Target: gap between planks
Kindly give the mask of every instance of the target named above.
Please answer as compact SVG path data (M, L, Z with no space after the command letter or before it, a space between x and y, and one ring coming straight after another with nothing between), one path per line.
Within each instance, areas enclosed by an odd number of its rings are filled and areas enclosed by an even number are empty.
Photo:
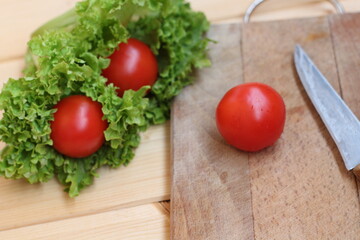
M27 224L22 225L18 227L1 229L0 232L0 240L1 238L1 233L4 232L19 229L26 228L34 226L41 225L49 223L53 223L57 222L66 221L73 219L82 218L87 216L91 216L100 214L104 214L109 212L113 212L130 209L135 209L143 206L152 205L156 207L156 209L169 219L170 217L170 199L169 197L163 199L169 199L167 200L163 200L159 201L155 199L153 201L151 200L144 202L140 201L125 205L120 205L116 207L106 208L100 210L100 211L88 213L81 214L71 217L72 216L61 218L56 218L51 220L45 221L41 221L33 223Z
M8 58L0 59L0 64L8 64L10 62L21 61L25 61L24 59L24 55L20 55L18 56L12 56Z
M17 58L26 51L26 44L32 31L50 19L59 15L74 6L77 0L57 1L52 2L44 0L19 1L7 1L2 3L3 14L0 15L0 36L7 36L0 39L0 45L11 45L11 48L7 48L2 51L0 58L1 62ZM309 16L319 16L334 13L334 9L331 4L325 1L315 0L294 0L292 1L278 0L273 2L262 4L254 13L252 20L256 21L261 20L269 20ZM243 17L245 11L253 0L236 1L238 0L226 0L222 1L214 0L189 0L195 10L202 11L206 14L211 22L225 22L234 19L238 20ZM360 6L356 0L341 1L347 12L360 11ZM9 24L8 19L17 18L16 22ZM27 19L31 19L30 23Z
M170 190L169 177L170 161L167 149L169 149L169 124L158 126L154 126L142 135L142 140L141 144L137 150L135 158L129 166L116 169L101 168L100 173L101 177L95 180L94 184L83 191L80 196L75 199L69 199L62 190L62 186L54 180L47 183L32 185L20 180L10 180L0 179L0 191L2 195L0 207L0 211L3 217L8 219L0 224L0 229L7 229L42 222L89 214L96 212L138 205L157 201L168 200L170 197ZM18 194L22 194L22 198L18 198ZM36 218L32 218L36 214L38 214Z
M32 185L20 180L10 180L0 179L0 192L3 196L1 201L0 211L7 220L0 224L0 230L16 228L55 220L59 220L69 218L76 216L83 216L92 213L136 206L157 201L168 200L170 197L170 187L169 180L170 158L169 153L170 143L169 133L170 129L169 122L165 124L151 127L146 131L141 134L142 138L140 146L136 151L136 155L134 161L127 167L111 170L103 167L100 171L101 178L95 179L94 185L84 190L80 196L72 200L67 198L66 193L61 192L63 187L55 180L42 184L38 184ZM16 78L20 77L24 62L23 58L13 60L0 63L0 85L7 81L9 77ZM30 217L38 212L43 213L51 211L51 214L39 214L37 218ZM20 199L16 197L19 192L24 196ZM14 209L14 202L21 205ZM121 186L116 187L116 183L122 183ZM106 183L109 182L114 182L113 186ZM52 210L51 206L60 210ZM26 199L33 199L30 202ZM37 204L38 201L43 203ZM111 190L114 186L115 190Z
M6 227L0 229L0 240L1 238L1 232L6 231L28 227L34 226L35 225L39 225L47 223L56 222L82 217L105 213L107 212L118 211L124 209L134 208L149 204L153 204L158 207L158 210L162 212L165 216L167 213L168 219L170 216L170 208L168 207L170 203L170 193L162 197L146 198L136 201L132 201L107 208L101 208L94 211L78 213L74 216L68 215L61 217L57 217L49 219L44 219L39 221L26 223L15 227ZM42 183L45 184L47 183Z
M125 208L82 216L36 224L8 230L0 231L0 239L17 239L21 236L26 238L30 233L33 238L40 239L74 239L75 236L78 239L114 239L114 235L122 239L145 239L164 240L169 238L169 219L168 212L164 211L161 203L152 203L129 208Z

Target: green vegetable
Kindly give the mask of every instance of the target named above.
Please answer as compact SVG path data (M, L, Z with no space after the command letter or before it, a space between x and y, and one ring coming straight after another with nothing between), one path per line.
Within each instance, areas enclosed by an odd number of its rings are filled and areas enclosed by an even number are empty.
M4 110L3 117L0 121L0 139L7 144L1 154L0 167L0 175L14 179L25 178L29 183L45 182L56 176L60 182L66 186L66 190L71 197L77 196L80 190L91 184L98 168L105 165L115 168L123 164L127 165L134 156L134 150L140 143L139 132L144 130L151 124L163 123L169 116L170 102L184 87L192 82L191 73L193 69L210 65L206 55L208 40L204 35L210 25L202 13L192 11L189 4L181 0L85 0L77 4L76 8L49 22L34 32L29 44L23 78L9 80L4 86L0 95L0 109ZM82 159L72 159L58 153L53 149L50 137L50 122L53 118L54 111L52 107L61 99L72 94L83 94L102 104L104 116L109 123L109 127L105 132L106 143L97 153ZM146 97L147 86L138 91L127 91L123 97L119 99L113 86L105 84L106 80L101 74L102 70L108 66L109 62L107 58L116 48L120 42L126 42L130 36L141 40L149 45L157 57L160 71L159 79Z

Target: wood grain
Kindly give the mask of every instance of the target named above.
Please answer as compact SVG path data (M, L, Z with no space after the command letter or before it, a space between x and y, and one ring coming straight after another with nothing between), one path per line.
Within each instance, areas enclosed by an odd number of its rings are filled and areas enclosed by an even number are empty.
M10 47L1 47L0 61L10 60L21 57L24 53L31 33L48 20L59 15L73 7L78 0L1 0L0 19L0 46L12 46ZM282 0L273 0L268 3L263 4L254 14L253 20L258 21L293 18L319 16L334 13L334 9L329 3L324 0L294 0L290 1ZM253 0L225 0L221 1L217 0L189 0L194 9L204 12L212 22L224 21L231 19L241 20L245 11ZM358 0L341 0L346 10L352 12L360 10L360 5Z
M326 16L330 14L334 14L336 12L333 6L326 0L293 0L289 1L283 0L272 0L263 4L257 9L255 11L251 18L251 21L269 21L302 18L307 18L319 16ZM221 23L242 21L245 9L249 6L248 1L240 1L232 0L231 14L224 14L220 9L224 8L222 5L224 1L211 0L217 3L206 7L202 6L199 6L206 10L207 14L213 22ZM360 2L357 0L342 0L341 2L346 12L356 12L360 11ZM231 7L225 6L226 10ZM199 0L193 2L203 1L207 0Z
M62 191L63 187L56 180L52 180L48 183L31 185L23 180L7 180L1 177L0 180L0 214L7 221L0 221L0 231L8 229L15 228L62 219L90 214L99 213L103 211L125 207L151 203L155 201L168 200L170 195L170 185L168 180L170 173L170 158L169 147L170 143L169 132L169 124L158 126L154 126L142 135L142 144L136 151L136 156L133 162L127 167L122 167L118 169L114 169L102 168L99 172L100 178L94 180L94 184L82 192L80 196L75 199L71 199ZM17 78L21 76L21 70L24 64L23 59L17 59L0 63L0 86L10 77ZM3 142L0 146L3 147Z
M147 204L138 207L128 208L84 216L71 218L59 221L50 222L4 231L0 231L0 239L13 240L23 239L50 240L54 239L71 240L75 239L80 240L122 239L131 240L165 240L169 239L169 223L166 216L153 204Z
M0 228L7 227L16 227L11 235L3 236L0 229L0 239L29 239L33 232L30 227L34 226L36 233L42 236L52 236L45 239L66 238L65 233L76 234L80 226L85 228L85 232L90 230L94 239L100 239L104 236L112 236L107 239L117 239L110 232L116 234L121 239L123 229L127 234L125 239L168 239L169 225L154 224L154 220L148 223L160 234L155 235L136 226L147 224L147 220L159 214L155 211L145 210L133 217L129 224L121 223L122 227L114 223L114 218L110 217L97 218L92 215L108 210L107 207L114 208L116 213L125 207L141 204L158 199L150 197L155 195L168 199L170 195L169 160L169 125L160 126L146 134L147 147L138 150L143 155L134 162L137 166L130 166L121 170L104 170L96 181L96 187L92 187L86 191L91 193L80 201L72 202L66 198L59 184L55 181L42 185L30 185L20 181L0 180L0 208L2 219L0 223ZM77 0L1 0L0 15L0 68L1 82L9 77L18 78L23 63L22 59L30 33L41 24L72 7ZM299 5L287 6L283 9L280 5L266 4L254 13L254 21L325 15L333 12L332 8L326 1L320 2L316 0L310 4L303 4L298 0ZM206 13L209 19L213 22L239 21L251 0L240 1L236 0L190 0L193 7ZM359 0L341 0L347 11L360 11L360 4ZM150 164L150 173L143 168L140 162L146 162ZM26 226L35 222L47 222L45 224ZM96 194L103 186L109 189L103 190ZM128 188L124 187L128 182L132 182ZM301 114L299 114L298 120L301 121ZM282 0L291 5L290 1ZM78 214L85 215L78 218ZM95 225L101 225L97 229ZM73 218L78 220L72 222ZM51 223L51 227L46 227ZM108 223L109 227L105 227Z
M165 200L167 201L162 201L156 204L156 205L160 211L162 211L165 216L166 216L169 223L170 223L170 200Z
M337 63L338 72L341 88L342 96L344 100L352 110L356 116L360 119L360 83L359 79L360 73L360 32L360 19L359 14L350 14L341 17L339 16L334 16L330 18L330 24ZM360 193L360 181L358 181L359 195Z
M0 88L2 88L3 84L8 81L9 78L17 79L22 76L22 70L25 64L23 59L13 59L15 60L11 60L0 63Z
M80 196L75 199L71 199L63 191L63 186L59 184L56 180L52 180L48 183L32 185L22 180L7 180L0 177L0 214L6 221L0 221L0 231L25 226L73 217L92 214L110 210L150 203L158 201L167 200L170 198L170 186L168 181L170 172L170 159L168 150L170 139L163 136L170 136L165 131L169 131L169 125L165 126L157 126L149 129L143 136L143 140L141 145L136 152L136 156L132 163L127 167L122 167L115 169L102 168L99 172L101 178L95 179L94 184L83 191Z
M213 63L211 68L199 71L196 77L196 84L185 89L181 95L175 99L172 111L172 155L173 159L171 203L171 239L175 240L228 239L253 239L252 213L248 163L248 155L226 145L216 130L214 114L216 105L227 89L242 82L242 72L240 24L225 25L213 26L209 33L209 37L219 42L210 48L209 55Z
M236 25L220 25L212 28L209 36L220 38L220 44L212 48L210 54L214 63L213 68L199 71L196 84L186 89L174 103L172 119L173 163L171 239L237 239L236 236L259 239L357 239L360 233L360 208L356 182L353 175L346 170L336 146L306 94L297 76L293 62L293 51L296 44L301 44L328 79L335 89L340 90L337 68L339 61L346 66L344 73L350 72L360 61L358 50L352 42L355 41L351 26L355 28L359 27L356 19L360 19L360 14L350 16L308 19L263 23L244 24L242 34L231 32L230 27ZM214 109L223 92L240 82L243 67L243 82L262 82L274 87L284 98L287 108L287 122L281 139L273 146L257 153L250 154L247 162L245 154L227 147L218 136L214 122ZM347 36L347 42L342 39L332 40L328 19L341 19L343 35L350 32L352 37ZM354 87L355 91L350 91L349 95L357 104L355 76L359 74L355 71L346 84ZM248 193L250 185L252 195L241 204L245 213L232 208L243 195ZM239 195L238 189L221 180L225 171L228 181L244 184ZM237 219L244 216L253 223L254 235L246 231L253 230L249 224L242 230L243 224ZM348 66L344 52L349 51L353 59ZM343 41L343 45L337 49L336 41ZM342 55L336 59L333 48ZM223 227L225 213L227 228ZM219 36L232 36L231 40ZM233 196L229 204L228 195ZM236 169L237 175L229 169Z
M74 6L77 0L63 0L59 1L37 0L1 0L0 29L0 44L1 48L0 61L18 58L24 55L27 47L27 42L30 38L31 33L40 26L49 20L61 14Z
M334 42L334 46L336 57L339 77L340 79L342 93L344 100L349 106L357 117L360 118L360 80L359 82L360 71L360 14L350 14L343 16L332 16L330 19L330 24L332 32L332 38Z
M353 175L346 170L339 153L335 145L309 100L295 72L292 57L295 44L299 43L303 46L335 88L339 90L339 86L331 37L327 18L316 18L318 19L294 20L266 23L255 23L244 26L243 39L244 82L259 81L271 85L283 96L287 109L287 119L285 129L281 138L274 146L255 154L251 154L249 159L254 215L254 229L256 239L357 239L360 233L359 208L356 185Z

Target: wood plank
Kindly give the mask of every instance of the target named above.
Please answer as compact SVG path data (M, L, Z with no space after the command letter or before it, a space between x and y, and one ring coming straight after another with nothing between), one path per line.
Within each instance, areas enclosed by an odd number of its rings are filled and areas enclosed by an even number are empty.
M253 239L252 213L248 163L248 156L225 144L216 129L214 114L217 103L228 89L242 82L242 65L240 43L241 36L240 31L240 24L213 26L209 33L209 37L219 42L210 48L209 55L213 63L212 67L198 72L196 84L187 88L176 98L172 111L172 155L173 159L171 205L171 239L194 239L198 240L205 239L236 239L240 236L244 239Z
M37 0L1 0L0 28L0 46L12 46L10 47L3 47L0 56L0 61L10 60L22 56L26 50L26 44L29 39L31 33L37 28L47 21L61 14L74 6L78 0L63 0L59 1ZM254 20L272 20L278 18L292 18L297 17L327 15L334 12L332 6L325 1L317 0L294 0L290 1L280 0L276 0L262 5L254 14ZM245 11L252 1L248 0L239 1L235 0L225 0L221 1L215 0L189 0L195 10L203 11L211 21L222 21L233 18L241 19ZM347 11L360 11L360 5L357 0L341 0L342 3Z
M325 16L336 12L334 8L327 0L293 0L289 1L283 0L272 0L262 4L254 13L252 21L264 21L295 18L306 17ZM224 22L230 19L233 21L241 21L246 10L253 0L244 0L240 1L236 0L225 0L221 1L217 0L191 0L189 1L194 9L204 11L208 17L213 22ZM360 4L358 0L339 0L347 12L353 12L360 11Z
M24 54L26 46L26 42L30 32L45 21L53 17L71 7L75 0L48 1L44 0L1 0L0 31L0 42L3 47L0 56L1 60L17 57ZM19 183L9 186L8 191L15 191L10 198L4 196L8 193L0 190L1 199L5 198L8 201L17 201L22 207L5 201L1 201L0 205L4 208L10 207L6 213L2 212L3 219L20 222L18 226L25 224L31 218L39 218L40 221L46 221L50 219L43 216L49 209L40 207L41 203L45 203L54 204L54 208L59 210L50 209L49 215L56 211L55 217L63 217L72 216L72 213L79 214L86 214L103 209L109 200L107 199L102 204L103 199L98 196L91 195L88 200L93 197L94 201L90 200L91 204L85 204L84 209L80 210L80 202L86 202L86 198L74 204L64 197L64 193L54 194L51 193L51 197L59 199L56 201L49 201L43 196L52 192L62 191L56 182L51 182L45 189L43 185L27 189L30 185L23 183L19 184L23 186L22 190L16 190ZM225 2L215 0L191 0L191 2L199 2L198 8L208 13L213 12L207 16L212 20L218 20L227 19L230 17L241 17L246 1L229 0ZM267 16L260 20L268 20L281 17L285 18L294 16L298 17L311 14L318 14L318 4L311 4L296 9L272 10L269 12L265 9L263 12ZM360 5L358 0L344 0L343 4L348 11L356 11L360 9ZM109 177L107 181L116 179L121 189L116 189L115 197L120 198L124 196L119 192L123 191L122 185L125 177L120 177L114 173L114 177ZM169 132L168 125L163 128L159 128L159 135L154 133L150 133L150 140L155 135L162 139L167 138ZM110 208L115 208L130 205L135 205L142 202L132 202L130 196L126 196L124 202L128 202L123 205L118 206L114 203L109 204ZM108 173L101 172L101 178L96 180L101 186L104 186L103 179ZM163 169L163 164L169 165L168 161L164 161L161 156L158 165ZM131 171L131 174L136 175L142 174L146 175L147 171ZM0 74L8 69L4 67L8 62L4 65L0 64ZM168 144L164 144L166 149L159 148L157 152L168 151ZM7 66L16 67L15 60ZM254 15L262 15L262 9ZM10 52L9 58L1 58ZM166 183L169 187L169 178L166 176ZM104 198L112 198L109 192ZM321 10L321 15L329 13ZM149 159L144 157L144 161L149 161ZM4 221L0 221L0 226L2 226ZM215 3L210 6L210 1ZM129 170L125 169L120 174ZM161 183L160 188L165 188ZM136 199L140 195L135 194ZM65 205L77 205L70 207ZM150 181L149 186L154 182ZM19 201L19 197L24 199ZM35 204L36 201L40 201L39 203ZM21 73L18 70L16 74ZM151 154L152 157L157 154ZM159 176L154 178L163 178ZM138 169L142 169L139 165ZM111 189L115 189L112 185ZM272 4L265 4L269 6ZM55 13L52 11L59 11ZM15 77L18 75L11 75ZM24 222L21 221L25 218Z
M55 180L42 184L37 184L31 185L22 180L7 180L0 177L0 215L7 221L0 221L0 231L3 230L77 216L96 213L111 209L116 209L170 199L170 187L169 180L170 176L169 135L169 124L150 128L143 136L141 146L137 149L135 159L126 167L121 167L117 169L102 168L99 172L101 178L95 179L94 184L86 189L76 199L71 199L62 191L63 187Z
M357 239L360 233L359 208L356 185L353 175L346 171L340 155L335 145L307 96L296 73L293 63L293 51L296 43L302 44L312 58L336 89L339 89L334 53L327 18L322 18L313 19L284 21L268 23L252 23L244 27L243 40L244 82L258 81L266 83L274 87L283 96L287 109L287 119L283 135L274 146L255 154L251 154L249 158L254 216L255 239Z
M252 16L252 21L266 21L283 20L287 19L306 18L311 18L317 16L325 16L336 13L336 10L327 0L317 1L317 2L301 4L291 6L288 8L282 8L274 9L271 11L263 11L255 12L253 18ZM266 4L267 5L271 5L271 2ZM268 7L264 4L263 8Z
M303 1L293 1L277 0L276 2L272 1L265 3L256 10L251 18L251 22L258 21L269 21L302 18L309 18L319 16L326 16L336 12L333 6L328 1L324 0L319 1L315 0L311 2L305 0ZM218 3L211 6L206 6L206 11L210 13L208 15L213 22L218 23L225 23L242 21L243 16L247 5L241 6L239 2L233 2L232 9L232 14L226 14L217 9L220 9L223 1L219 1L213 0ZM346 12L356 12L360 11L360 2L357 0L344 0L339 2L341 2Z
M0 63L0 88L2 88L3 84L8 81L9 78L19 79L22 75L22 70L24 67L24 61L21 57L21 59L15 59L3 62Z
M143 133L141 146L137 149L135 160L127 167L121 167L117 169L102 168L99 172L101 178L95 179L94 185L86 189L75 199L71 199L62 191L63 187L55 180L42 184L31 185L23 180L7 180L2 177L0 179L0 213L7 221L0 221L0 231L7 229L76 216L104 211L104 210L124 207L170 199L170 151L169 124L155 126ZM6 81L10 76L16 78L20 76L23 65L23 59L16 60L0 63L0 84Z
M63 0L59 1L37 0L1 0L0 29L0 47L1 45L0 61L11 59L22 56L26 51L27 43L32 32L44 23L53 18L61 14L74 6L77 0Z
M360 83L359 79L360 73L360 23L360 14L349 14L344 16L332 16L330 19L330 24L332 32L332 38L334 42L334 46L336 57L339 77L341 84L341 88L344 100L349 106L357 117L360 118Z
M165 214L169 219L170 221L170 200L166 200L168 201L163 201L159 202L159 204L161 207L161 208Z
M157 208L156 204L148 204L131 208L110 211L102 213L66 219L59 221L40 224L4 231L0 231L0 239L14 240L21 239L33 239L39 240L60 239L64 240L81 239L91 240L106 239L146 240L165 240L169 239L169 222L166 215Z
M332 35L337 63L338 71L342 93L342 96L344 100L352 110L356 116L360 119L360 80L359 82L360 70L359 68L360 64L360 19L359 14L350 14L342 17L338 16L334 16L330 18L330 26L332 31ZM359 198L360 196L360 183L358 180Z

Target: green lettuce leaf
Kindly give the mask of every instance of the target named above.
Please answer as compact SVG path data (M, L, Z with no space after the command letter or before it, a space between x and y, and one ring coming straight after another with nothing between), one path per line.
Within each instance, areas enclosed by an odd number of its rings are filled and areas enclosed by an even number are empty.
M25 59L24 77L16 80L11 78L4 86L0 94L0 109L4 111L0 124L0 140L8 145L1 151L0 174L6 178L18 179L23 178L32 183L45 182L55 176L64 186L71 197L77 196L81 190L92 183L97 174L97 169L103 166L117 167L128 164L134 156L134 150L140 143L140 132L146 130L149 125L161 123L169 118L171 100L187 85L193 81L191 74L193 70L210 64L206 56L207 40L204 35L210 25L203 14L192 11L189 4L181 0L86 0L78 3L74 9L40 27L32 36ZM55 111L52 107L64 97L76 94L83 94L102 104L102 110L109 126L104 133L106 141L100 150L88 157L80 159L73 159L60 154L52 147L50 123ZM159 78L148 94L148 85L137 91L127 90L122 98L118 97L114 86L105 84L107 80L100 74L109 64L108 56L112 54L121 42L125 42L131 37L139 38L150 46L157 58L159 65Z

